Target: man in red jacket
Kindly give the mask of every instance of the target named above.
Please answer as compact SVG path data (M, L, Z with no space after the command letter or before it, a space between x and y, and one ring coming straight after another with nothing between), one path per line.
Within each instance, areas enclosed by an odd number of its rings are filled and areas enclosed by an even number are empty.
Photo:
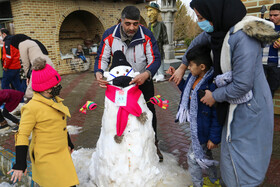
M0 29L0 33L2 37L4 42L3 49L3 54L2 58L3 64L3 72L2 85L2 89L11 89L10 85L11 83L16 90L24 92L24 91L21 85L20 74L21 65L19 60L20 56L18 49L15 48L11 46L10 45L11 40L12 36L10 35L8 30L4 28Z

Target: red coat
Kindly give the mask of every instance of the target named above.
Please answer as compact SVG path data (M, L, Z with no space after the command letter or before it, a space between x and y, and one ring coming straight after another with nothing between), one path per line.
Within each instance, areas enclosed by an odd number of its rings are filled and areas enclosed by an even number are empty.
M4 40L3 51L3 58L2 56L3 64L3 68L10 69L21 69L20 59L20 55L19 50L12 46L10 44L12 36L6 36Z
M1 104L6 103L5 106L6 109L10 112L14 110L18 105L21 101L24 95L24 93L20 91L9 89L2 89L4 90L0 90L0 105L3 105Z

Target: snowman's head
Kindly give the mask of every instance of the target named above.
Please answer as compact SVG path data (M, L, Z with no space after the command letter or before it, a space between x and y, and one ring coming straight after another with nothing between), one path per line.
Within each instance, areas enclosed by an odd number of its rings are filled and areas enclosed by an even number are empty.
M116 86L123 87L129 86L129 82L133 79L132 78L139 74L138 72L134 72L134 71L131 66L127 61L125 56L122 51L115 51L113 55L113 59L112 64L109 70L109 72L104 72L104 75L107 79L107 81L112 81L112 84Z

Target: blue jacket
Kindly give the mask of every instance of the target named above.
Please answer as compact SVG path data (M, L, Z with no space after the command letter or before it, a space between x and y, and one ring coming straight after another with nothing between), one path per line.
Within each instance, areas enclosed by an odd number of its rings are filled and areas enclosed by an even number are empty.
M210 140L215 144L219 144L221 140L221 138L222 126L218 123L217 118L215 107L210 107L200 102L199 94L197 92L198 102L198 111L197 115L198 137L200 144L204 144L208 142L208 140ZM210 76L209 78L204 81L198 90L209 90L213 92L214 91L216 87L214 83L213 82L213 76ZM182 92L181 97L183 96L183 93L186 86L189 80L192 75L190 73L186 81L182 80L178 86L179 88Z

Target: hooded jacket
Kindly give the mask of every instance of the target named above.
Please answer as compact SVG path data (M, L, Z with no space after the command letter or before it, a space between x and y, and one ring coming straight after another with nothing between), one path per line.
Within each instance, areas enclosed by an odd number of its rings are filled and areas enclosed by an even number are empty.
M3 53L2 59L3 63L3 68L10 69L21 69L21 66L19 58L20 58L19 50L12 46L11 45L11 40L13 36L9 35L4 38Z
M94 72L104 72L108 66L111 57L115 51L120 50L125 54L127 60L130 64L135 72L143 73L145 70L149 70L153 76L157 71L161 63L161 59L157 44L155 39L151 31L141 25L140 24L138 30L133 37L132 40L128 46L121 39L121 35L120 33L121 25L119 24L107 29L104 34L100 45L97 54L97 56L94 67Z

